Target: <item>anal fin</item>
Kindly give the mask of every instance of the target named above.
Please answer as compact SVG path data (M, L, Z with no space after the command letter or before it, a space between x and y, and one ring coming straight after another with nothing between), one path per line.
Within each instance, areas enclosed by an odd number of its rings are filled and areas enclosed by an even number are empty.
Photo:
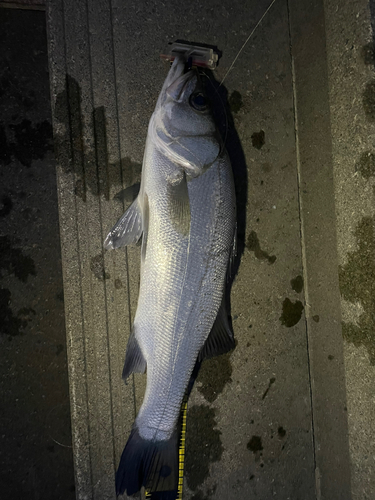
M198 361L202 361L204 359L209 359L215 356L226 353L233 349L235 345L233 332L230 326L225 306L225 300L223 296L222 304L219 309L217 316L210 333L198 356Z
M123 369L122 377L125 381L131 373L144 373L146 370L147 364L137 340L135 336L134 329L129 338L126 352L124 368Z

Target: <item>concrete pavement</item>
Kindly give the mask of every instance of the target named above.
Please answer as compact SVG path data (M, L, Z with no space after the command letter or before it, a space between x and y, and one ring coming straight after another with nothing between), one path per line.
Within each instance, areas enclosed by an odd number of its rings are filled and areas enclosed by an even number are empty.
M350 2L277 0L225 80L234 128L227 136L236 182L239 215L240 265L231 293L231 311L237 346L232 353L204 363L188 409L185 497L196 500L207 498L353 499L372 498L375 492L374 443L369 429L373 426L373 281L373 177L373 47L368 2ZM58 186L77 498L114 498L114 472L142 398L146 378L136 375L131 385L123 386L121 375L126 344L136 306L139 276L139 248L104 253L102 245L105 236L124 208L117 195L139 180L147 125L167 70L158 59L168 41L180 38L215 44L224 52L215 76L220 82L250 32L270 2L134 3L98 0L86 3L69 0L50 0L47 12L52 100L57 157Z

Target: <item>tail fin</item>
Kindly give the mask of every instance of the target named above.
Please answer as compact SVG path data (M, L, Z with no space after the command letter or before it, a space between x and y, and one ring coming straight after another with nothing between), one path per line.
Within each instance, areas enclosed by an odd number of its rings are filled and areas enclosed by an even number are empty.
M165 492L177 491L178 479L178 434L176 429L169 440L161 441L152 441L143 439L139 434L138 429L134 427L129 438L121 457L119 466L116 475L116 491L117 495L122 494L126 491L128 495L132 495L137 492L144 486L147 490L158 493ZM160 500L174 497L157 496Z
M182 493L185 447L187 402L202 362L197 361L190 380L182 403L181 410L177 426L169 440L163 441L152 441L143 439L139 434L138 429L134 426L121 457L119 466L116 475L116 492L118 496L126 491L128 495L133 495L144 486L146 490L145 500L174 500L182 498Z

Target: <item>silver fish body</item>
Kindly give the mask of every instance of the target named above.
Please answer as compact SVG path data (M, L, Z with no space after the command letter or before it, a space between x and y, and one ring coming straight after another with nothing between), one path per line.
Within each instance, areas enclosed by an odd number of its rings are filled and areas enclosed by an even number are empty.
M142 235L140 291L133 329L126 356L124 371L125 378L133 371L144 371L147 366L147 385L143 403L136 418L132 435L125 448L118 472L117 489L120 493L126 489L130 495L136 488L129 478L138 471L126 462L137 461L137 454L143 454L141 461L146 462L148 444L152 447L156 443L162 447L173 440L183 398L196 362L216 322L223 323L219 328L231 335L225 312L221 310L228 266L235 236L236 213L234 186L230 162L217 137L214 123L196 73L191 70L184 74L184 61L176 59L165 81L149 126L144 158L140 191L137 199L108 235L105 244L106 248L113 248L134 242ZM156 474L152 461L144 472L143 485L151 484L150 474ZM157 490L163 489L163 484L154 484ZM136 441L142 442L137 452Z

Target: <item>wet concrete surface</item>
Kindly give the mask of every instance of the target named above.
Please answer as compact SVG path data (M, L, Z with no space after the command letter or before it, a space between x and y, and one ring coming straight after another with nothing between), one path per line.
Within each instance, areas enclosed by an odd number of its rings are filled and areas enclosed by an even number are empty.
M144 393L145 377L134 375L134 384L123 385L121 378L125 348L137 302L139 279L139 248L122 249L115 252L103 252L103 239L124 209L118 198L120 191L138 182L148 122L168 68L158 60L168 41L181 38L217 44L224 53L215 78L220 83L248 33L268 7L268 1L218 6L213 3L201 10L199 5L144 3L127 12L119 2L83 4L57 0L49 4L48 13L54 128L58 149L58 183L63 260L73 422L76 436L75 460L79 498L114 498L114 473ZM288 11L286 1L276 2L274 8L221 88L223 103L228 96L226 145L233 165L237 195L239 248L231 299L231 313L237 345L233 353L205 362L188 406L185 498L231 499L245 497L314 499L315 485L310 392L303 288L296 278L302 275L300 230Z
M236 131L227 137L236 176L239 217L239 271L232 288L232 319L237 343L235 351L204 363L189 403L186 463L185 497L193 500L243 498L369 499L374 493L373 386L374 351L373 328L374 168L374 51L366 1L343 1L338 9L334 0L294 2L277 1L225 81L229 117ZM146 381L138 374L126 388L120 381L126 343L136 305L139 277L139 248L102 253L103 238L132 196L131 186L139 181L147 124L166 71L157 58L169 40L182 37L215 43L225 51L217 72L221 79L269 1L202 5L143 3L126 10L121 1L78 3L68 0L50 0L48 14L52 92L63 257L72 406L75 437L76 490L78 498L114 498L113 475L141 400ZM74 498L64 322L55 171L52 148L45 39L44 13L3 12L0 33L1 52L0 183L1 348L0 379L3 402L1 444L1 490L8 498ZM349 486L349 439L352 481Z
M52 136L45 12L10 9L0 9L0 330L0 389L1 395L0 428L0 497L12 499L74 499L75 495L70 419L64 308L55 165Z
M339 276L346 375L347 403L352 471L353 500L369 500L375 497L375 440L373 431L375 427L374 394L375 362L375 295L374 291L375 275L375 174L373 163L375 137L374 104L375 58L374 53L375 1L353 1L345 0L337 10L336 2L326 2L327 42L329 46L328 68L330 76L330 106L332 137L332 152L334 169L336 222L337 228Z

